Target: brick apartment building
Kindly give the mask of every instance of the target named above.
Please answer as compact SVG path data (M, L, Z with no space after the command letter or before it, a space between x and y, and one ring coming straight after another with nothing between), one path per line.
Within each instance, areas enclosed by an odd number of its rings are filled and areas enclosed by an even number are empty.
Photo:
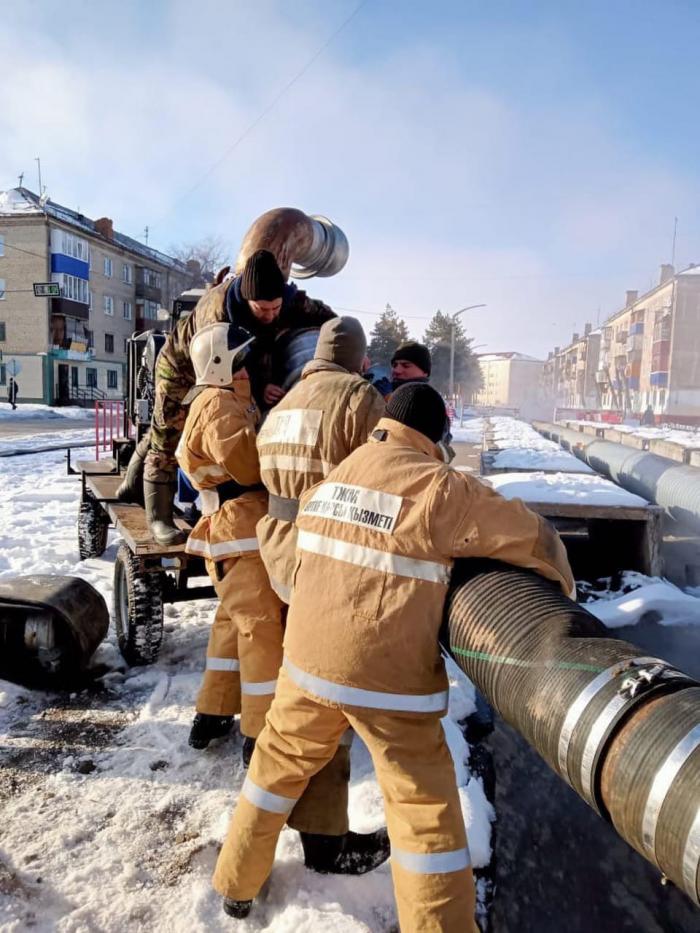
M20 402L36 401L51 404L75 403L96 398L122 399L125 391L126 341L132 332L157 326L158 308L170 309L172 301L187 286L187 271L183 263L114 230L110 218L92 220L21 187L0 193L0 386L5 386L16 367ZM61 297L37 299L33 292L33 283L53 282L60 285Z
M603 410L639 415L650 405L656 417L700 423L700 266L693 265L678 274L670 264L663 264L658 285L641 296L635 291L628 291L624 307L611 316L595 332L588 324L582 337L575 335L569 347L555 349L544 364L543 387L555 406Z

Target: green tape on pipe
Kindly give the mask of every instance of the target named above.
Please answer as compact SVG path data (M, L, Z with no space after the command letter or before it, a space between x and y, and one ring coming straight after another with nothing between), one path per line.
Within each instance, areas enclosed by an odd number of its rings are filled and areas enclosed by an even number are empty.
M453 654L459 655L470 659L521 667L533 667L552 668L567 670L580 670L595 673L601 673L605 668L578 662L532 662L520 659L477 651L467 650L451 645L450 649Z

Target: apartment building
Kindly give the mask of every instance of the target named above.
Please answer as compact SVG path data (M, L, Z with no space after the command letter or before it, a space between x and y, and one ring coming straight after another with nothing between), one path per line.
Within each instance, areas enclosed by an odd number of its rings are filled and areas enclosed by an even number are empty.
M99 398L118 399L125 395L126 341L133 331L165 326L158 319L159 308L167 309L187 285L188 275L184 264L115 230L109 217L94 220L21 187L0 193L0 386L4 386L15 371L22 401L38 401L53 404L75 403ZM33 283L58 283L61 297L34 297Z
M659 284L640 297L637 291L628 291L624 308L608 319L603 327L597 376L603 408L637 414L643 411L650 405L657 416L700 419L700 267L692 265L677 275L671 264L663 264Z
M532 417L538 416L541 405L541 383L543 362L527 355L515 352L480 354L478 358L483 380L481 388L474 397L474 405L498 408L518 408L523 416Z
M542 381L543 393L553 407L592 409L600 407L601 401L599 388L596 377L601 336L601 330L593 330L591 323L585 323L583 336L574 332L571 343L562 348L556 347L549 355L543 366L542 373Z

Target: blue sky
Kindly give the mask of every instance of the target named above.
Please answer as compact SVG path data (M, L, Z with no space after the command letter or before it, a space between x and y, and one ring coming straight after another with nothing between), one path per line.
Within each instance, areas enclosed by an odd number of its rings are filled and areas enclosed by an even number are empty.
M677 265L700 262L700 202L697 50L700 38L700 5L676 2L466 2L402 3L397 0L368 0L264 118L234 149L236 141L358 6L355 0L264 2L54 2L25 0L4 10L0 43L0 188L14 186L19 170L35 189L35 155L42 155L43 176L51 197L94 216L110 215L118 228L137 237L148 224L153 245L161 247L211 234L222 236L233 252L253 217L270 207L288 204L338 220L351 241L351 260L337 279L309 282L309 291L340 308L357 308L367 329L389 301L419 337L432 312L486 301L488 308L464 319L469 332L490 350L518 350L539 355L619 308L626 288L648 289L670 256L674 215L679 217Z

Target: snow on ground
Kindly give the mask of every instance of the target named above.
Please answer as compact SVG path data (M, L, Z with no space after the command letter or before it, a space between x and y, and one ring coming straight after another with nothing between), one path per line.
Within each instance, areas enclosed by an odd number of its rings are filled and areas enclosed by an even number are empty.
M490 431L491 437L487 437L490 447L499 449L520 448L545 451L560 451L559 445L550 440L546 439L541 435L528 423L511 417L500 416L490 418Z
M700 429L680 429L664 426L643 426L632 424L609 424L582 420L571 423L615 430L621 433L632 434L643 438L654 439L662 439L690 447L700 447Z
M208 600L166 606L164 645L158 662L149 668L127 668L117 652L113 630L94 658L102 677L71 694L35 692L0 680L0 728L4 773L0 788L0 927L8 933L32 929L42 933L120 933L145 929L184 933L232 929L209 883L218 848L243 779L239 737L231 737L200 753L188 747L187 739L215 602ZM91 582L111 603L112 565L118 541L111 531L108 551L100 559L78 560L76 522L80 479L66 476L63 453L44 453L0 460L3 506L0 518L0 578L31 572L76 574ZM299 933L396 930L396 921L389 865L360 878L320 876L304 870L297 834L285 829L281 836L273 873L249 919L236 930ZM474 709L474 688L450 662L450 710L443 724L454 759L474 865L485 865L490 857L490 823L494 816L479 779L469 776L469 748L456 724ZM357 739L352 750L351 826L367 832L384 822L381 798L367 750Z
M609 628L615 628L636 624L642 621L656 621L663 625L700 625L700 589L685 592L666 580L629 571L622 574L621 589L594 591L584 585L578 588L584 599L589 596L592 601L585 603L586 608Z
M548 474L541 472L516 472L490 475L485 480L507 499L519 498L526 502L558 503L563 504L574 503L591 505L640 507L647 504L646 500L624 489L596 474L591 475L563 473Z
M41 404L24 404L20 401L14 411L9 403L0 402L0 419L8 419L12 418L23 419L34 419L39 420L60 419L88 420L94 417L94 410L74 406L54 407Z
M20 452L34 450L45 446L74 445L90 442L94 444L96 431L92 428L80 428L68 429L59 433L55 432L40 432L29 435L23 434L4 434L0 436L0 454L5 454L9 452Z
M484 419L477 417L467 417L460 423L456 421L451 424L451 431L454 441L461 443L481 444L485 425Z

